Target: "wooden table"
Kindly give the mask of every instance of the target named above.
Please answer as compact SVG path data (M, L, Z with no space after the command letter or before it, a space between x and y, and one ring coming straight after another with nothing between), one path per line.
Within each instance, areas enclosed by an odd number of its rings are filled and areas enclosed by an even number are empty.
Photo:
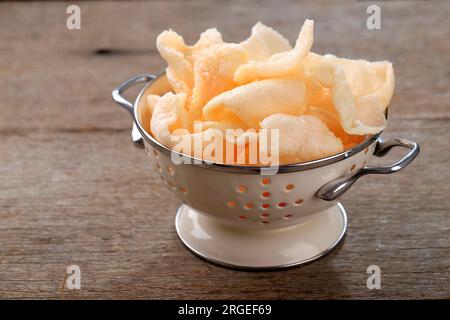
M366 23L368 2L294 1L185 1L81 2L81 30L66 30L66 7L73 2L0 3L0 182L0 298L123 298L142 299L163 298L222 299L427 298L450 298L450 165L450 90L450 1L403 1L381 2L382 30L367 30ZM389 59L394 62L397 80L396 93L390 108L390 123L384 137L401 137L417 141L422 147L422 153L405 171L391 176L373 176L362 178L343 201L349 215L349 226L345 242L325 258L303 267L277 272L239 272L217 267L196 258L181 245L174 230L174 217L178 204L149 166L146 156L130 144L130 117L110 100L111 90L128 77L140 73L161 71L165 65L155 49L155 38L164 29L170 28L181 32L190 43L207 27L219 27L227 41L239 41L247 36L252 25L258 20L275 27L293 42L303 21L307 16L316 20L314 51L356 58ZM73 263L81 267L81 290L69 290L63 286L67 267ZM382 284L381 290L368 290L366 268L373 264L381 266Z

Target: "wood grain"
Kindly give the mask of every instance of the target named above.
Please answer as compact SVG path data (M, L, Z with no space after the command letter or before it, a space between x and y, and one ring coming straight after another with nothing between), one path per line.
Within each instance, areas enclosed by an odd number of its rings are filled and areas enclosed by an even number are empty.
M82 2L82 30L70 31L65 28L67 2L0 3L0 182L0 298L23 298L76 299L87 298L176 299L212 299L439 298L450 299L450 166L450 130L450 1L403 1L381 2L382 30L370 31L365 28L367 2L341 1L194 1ZM397 80L396 93L390 108L390 124L385 136L411 139L421 144L423 153L405 171L391 176L372 176L361 179L344 200L349 216L349 229L344 243L329 255L313 264L280 272L241 272L224 269L198 260L182 247L174 231L174 215L178 204L149 167L146 157L130 143L130 118L110 100L111 89L133 74L162 71L164 64L155 49L155 37L166 28L177 30L191 43L206 27L219 27L227 41L239 41L247 36L252 25L258 20L275 27L292 41L306 17L316 19L314 51L356 58L389 59L394 62ZM82 271L82 287L79 291L62 289L66 266L78 264ZM368 290L366 268L372 264L380 265L382 272L382 290Z

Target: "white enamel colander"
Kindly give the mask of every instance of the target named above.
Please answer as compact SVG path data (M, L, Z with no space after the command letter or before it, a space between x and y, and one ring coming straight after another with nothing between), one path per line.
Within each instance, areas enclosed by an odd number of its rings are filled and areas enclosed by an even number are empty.
M183 202L176 216L176 230L183 244L197 255L211 262L229 267L244 269L274 269L303 264L319 258L336 246L345 234L347 223L346 212L338 200L359 177L368 174L387 174L396 172L407 166L419 153L419 147L416 143L400 139L382 141L379 134L370 137L360 144L337 155L313 161L280 166L277 175L261 175L261 167L214 164L209 164L184 156L193 163L175 165L170 157L173 151L161 144L145 130L140 122L138 109L145 103L146 94L163 94L171 90L164 73L158 77L151 75L139 75L125 82L113 91L113 100L131 113L134 122L132 135L135 145L145 149L153 168L177 198ZM372 167L366 165L372 155L383 156L395 145L410 149L407 155L393 165ZM133 104L122 97L122 92L134 84L147 82Z

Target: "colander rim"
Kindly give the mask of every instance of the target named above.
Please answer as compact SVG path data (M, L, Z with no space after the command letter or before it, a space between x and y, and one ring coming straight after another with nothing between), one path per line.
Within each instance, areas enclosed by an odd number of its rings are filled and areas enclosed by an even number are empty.
M246 166L230 164L225 164L206 162L198 158L176 152L162 144L158 141L143 128L139 120L138 111L139 103L147 89L160 78L165 75L165 71L155 75L155 78L147 83L140 91L133 105L133 120L137 128L144 140L150 144L159 151L169 156L173 153L184 159L183 164L191 165L208 169L224 172L247 174L261 174L261 169L269 167L267 166ZM331 156L310 161L278 165L277 173L285 173L303 171L317 168L332 164L348 158L364 150L378 139L383 131L370 136L362 142L352 148ZM387 117L387 109L386 111L386 119Z

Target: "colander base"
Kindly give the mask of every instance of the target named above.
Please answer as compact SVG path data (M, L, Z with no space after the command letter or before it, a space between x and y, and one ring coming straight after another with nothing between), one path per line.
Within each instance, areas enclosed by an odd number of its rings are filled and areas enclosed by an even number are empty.
M313 214L303 223L282 229L260 230L256 231L226 226L197 212L184 203L178 210L175 223L178 236L184 245L193 253L206 261L226 267L236 269L256 270L265 269L281 269L305 264L320 258L332 250L343 238L347 227L347 217L343 206L340 203L323 211Z

